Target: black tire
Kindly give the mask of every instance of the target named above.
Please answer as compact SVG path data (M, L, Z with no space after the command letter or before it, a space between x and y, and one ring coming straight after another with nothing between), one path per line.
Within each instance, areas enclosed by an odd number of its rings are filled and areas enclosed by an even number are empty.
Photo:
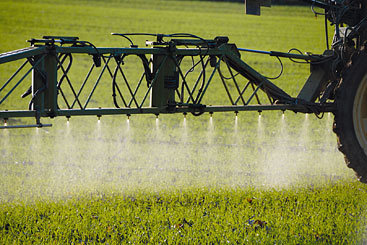
M345 161L348 167L352 168L361 182L366 183L367 181L367 50L364 46L361 51L355 54L347 68L343 74L342 78L336 93L336 99L337 111L336 109L333 128L338 138L338 148L345 156Z

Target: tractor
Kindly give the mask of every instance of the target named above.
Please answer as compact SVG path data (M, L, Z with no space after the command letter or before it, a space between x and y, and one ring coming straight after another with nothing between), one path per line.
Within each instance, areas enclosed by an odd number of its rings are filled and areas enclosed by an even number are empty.
M21 64L6 81L0 81L0 118L5 122L1 129L28 127L45 127L50 125L41 123L41 118L85 116L121 115L152 114L183 114L192 113L195 117L205 113L259 111L275 110L314 114L320 118L326 111L335 114L333 129L337 136L338 149L344 154L347 166L353 169L361 182L367 183L367 0L304 0L312 9L316 15L322 15L325 19L326 50L321 54L302 53L295 49L291 52L265 51L239 48L224 36L207 39L188 33L158 34L152 33L112 33L129 43L128 47L101 48L88 41L81 41L78 37L58 36L45 36L28 40L30 47L0 54L0 65L5 66L17 62ZM310 74L296 97L292 97L266 77L251 67L240 57L243 52L259 53L275 57L281 62L281 57L310 65ZM245 0L246 14L260 15L260 6L271 6L270 0ZM109 103L100 103L94 99L96 89L107 81L111 85L110 93L106 94L106 99ZM222 88L221 104L217 105L210 96L212 87L220 83ZM132 56L142 72L132 80L129 74L128 62ZM18 125L8 124L12 118L35 118L36 124ZM72 67L79 62L87 67L83 75L75 76ZM140 47L133 42L136 35L150 38L145 47ZM27 107L19 109L15 106L17 100L27 101ZM332 40L329 44L328 29L330 24L335 28ZM21 98L14 98L14 90L24 88Z

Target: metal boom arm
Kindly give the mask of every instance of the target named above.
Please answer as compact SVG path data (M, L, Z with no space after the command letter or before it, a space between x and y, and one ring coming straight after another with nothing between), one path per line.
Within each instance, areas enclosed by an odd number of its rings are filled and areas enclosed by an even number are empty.
M332 104L309 103L292 97L249 66L240 57L239 49L233 44L228 44L228 37L218 37L213 40L206 40L194 37L187 39L180 38L163 41L164 35L157 35L157 41L149 43L153 46L149 48L138 48L134 46L127 48L98 48L90 43L71 37L48 37L30 40L32 47L2 54L0 56L0 64L22 60L26 60L5 83L0 83L0 118L6 119L16 117L36 117L37 125L41 125L39 119L43 117L98 115L130 114L191 113L199 115L205 112L284 110L308 113L334 110ZM6 103L17 88L29 87L22 97L30 96L28 110L11 110L14 102ZM127 57L137 57L136 65L143 71L133 82L128 76ZM85 67L88 60L93 61L84 75L79 72L75 77L72 73L75 57L81 58ZM112 99L110 93L102 93L102 101L109 101L109 107L99 104L100 97L95 96L97 89L107 83L112 85ZM271 52L270 55L281 57L290 57L308 60L317 60L323 57ZM223 97L220 105L214 105L209 91L218 91L220 83ZM26 81L31 77L31 82Z

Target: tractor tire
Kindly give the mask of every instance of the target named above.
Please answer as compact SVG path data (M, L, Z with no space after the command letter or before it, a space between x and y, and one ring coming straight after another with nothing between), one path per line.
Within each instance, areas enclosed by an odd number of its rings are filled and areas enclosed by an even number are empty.
M342 78L336 91L336 96L335 100L337 108L335 115L333 129L337 136L338 149L345 155L345 161L348 167L352 168L355 172L358 179L363 183L367 183L367 48L364 47L352 57L351 61L343 73Z

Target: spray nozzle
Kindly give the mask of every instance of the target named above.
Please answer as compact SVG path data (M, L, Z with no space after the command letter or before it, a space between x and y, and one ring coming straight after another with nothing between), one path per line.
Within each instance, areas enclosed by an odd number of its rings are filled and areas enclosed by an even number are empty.
M286 119L285 118L285 110L282 110L282 120Z
M97 115L98 121L100 121L100 120L102 116L103 115ZM101 109L101 107L100 107L97 109Z
M156 113L158 114L154 114L156 115L156 119L160 118L159 117L159 113Z
M129 120L131 115L132 114L127 114L127 119Z
M184 117L185 119L187 115L187 112L185 112L183 113Z
M209 112L211 118L213 116L213 112Z
M71 117L72 116L66 116L67 122L69 122Z
M260 117L262 113L262 112L260 109L258 112Z
M4 118L4 126L8 126L7 125L8 118Z
M235 116L237 117L239 112L237 111L235 111Z

